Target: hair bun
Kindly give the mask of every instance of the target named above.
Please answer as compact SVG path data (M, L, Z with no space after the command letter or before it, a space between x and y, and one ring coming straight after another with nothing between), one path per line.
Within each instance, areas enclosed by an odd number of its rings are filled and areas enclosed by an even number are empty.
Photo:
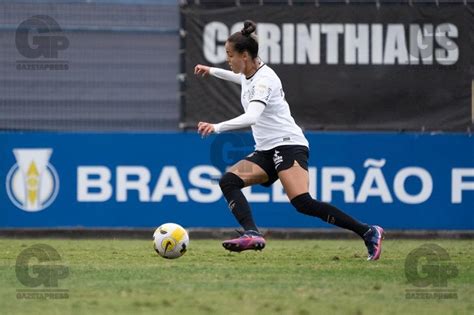
M256 29L256 23L250 20L246 20L244 23L244 27L241 31L241 33L245 36L250 36Z

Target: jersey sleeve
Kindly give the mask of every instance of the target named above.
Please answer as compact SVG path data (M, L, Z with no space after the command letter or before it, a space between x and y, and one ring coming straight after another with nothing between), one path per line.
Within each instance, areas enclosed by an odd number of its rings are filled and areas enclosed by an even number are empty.
M215 133L220 133L226 131L244 128L256 124L259 118L265 109L265 106L259 102L251 102L248 107L245 113L237 117L214 125L214 129Z
M253 94L250 99L250 102L259 102L265 105L268 103L272 93L272 88L270 80L267 78L260 78L253 86Z
M240 85L241 83L241 74L237 74L231 71L219 68L212 67L211 66L209 71L210 75L218 78L236 83Z

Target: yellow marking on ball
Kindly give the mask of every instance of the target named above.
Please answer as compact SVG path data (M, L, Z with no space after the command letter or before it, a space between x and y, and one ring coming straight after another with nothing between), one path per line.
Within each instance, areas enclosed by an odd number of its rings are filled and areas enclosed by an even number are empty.
M174 239L178 242L182 241L186 232L183 228L178 228L174 230L171 235L173 239Z
M173 239L169 238L166 238L162 240L161 247L164 249L165 253L169 251L173 250L174 246L175 248L176 243Z

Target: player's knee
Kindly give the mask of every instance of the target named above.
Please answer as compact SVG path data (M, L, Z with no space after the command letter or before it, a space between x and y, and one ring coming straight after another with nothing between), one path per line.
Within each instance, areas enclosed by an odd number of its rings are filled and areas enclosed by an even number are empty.
M238 176L233 173L229 172L226 172L221 178L219 182L219 185L224 195L233 190L238 189L242 189L245 185L243 180Z
M291 200L291 204L295 207L298 212L309 215L314 216L315 214L315 209L317 209L317 205L318 201L314 200L309 193L304 193L295 197Z

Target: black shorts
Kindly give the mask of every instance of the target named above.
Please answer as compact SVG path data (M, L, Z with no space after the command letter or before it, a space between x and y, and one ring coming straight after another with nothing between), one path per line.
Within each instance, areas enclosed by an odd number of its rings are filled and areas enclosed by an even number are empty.
M267 174L270 180L261 184L266 187L270 186L279 179L278 174L279 172L287 169L293 166L295 161L306 170L308 170L309 149L305 146L299 145L283 145L270 150L260 151L255 151L244 159L250 161L260 166Z

